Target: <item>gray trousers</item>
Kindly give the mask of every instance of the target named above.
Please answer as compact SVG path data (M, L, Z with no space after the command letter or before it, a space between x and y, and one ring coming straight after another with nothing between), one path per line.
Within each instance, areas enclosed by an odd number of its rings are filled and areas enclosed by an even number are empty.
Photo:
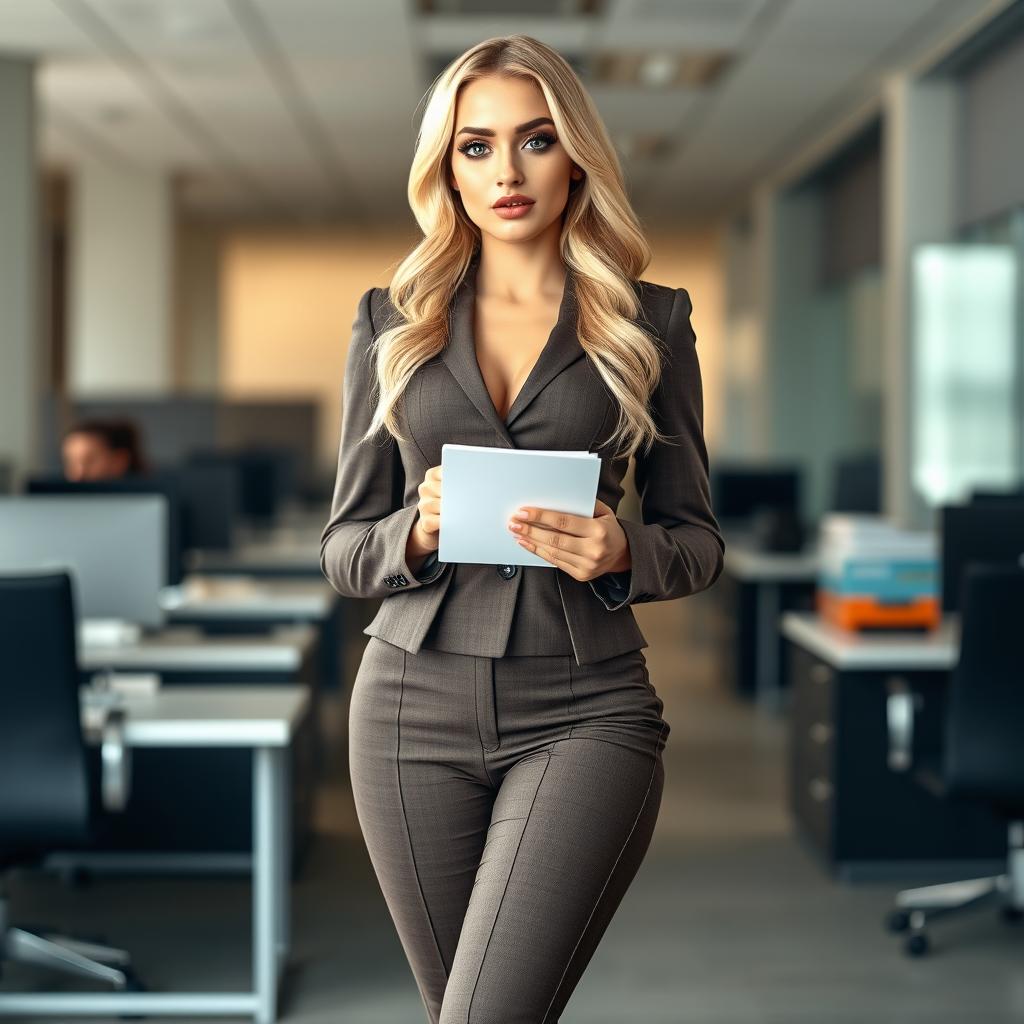
M641 649L581 667L571 655L482 657L424 649L415 654L371 636L354 683L349 713L350 773L358 818L373 866L432 1024L555 1024L646 854L660 807L664 781L662 753L669 731Z

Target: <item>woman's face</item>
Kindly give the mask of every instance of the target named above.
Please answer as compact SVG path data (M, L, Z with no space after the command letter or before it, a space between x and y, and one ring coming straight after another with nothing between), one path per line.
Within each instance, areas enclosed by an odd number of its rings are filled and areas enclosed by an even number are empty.
M450 152L452 183L460 194L467 214L483 233L505 242L521 242L537 237L562 216L568 197L570 180L583 177L561 145L543 93L534 80L494 75L475 80L461 89L456 106L455 132ZM503 217L493 206L501 197L518 194L532 200L516 217Z
M100 436L86 432L77 432L67 435L62 446L62 459L65 478L71 481L84 481L103 480L121 477L127 474L130 457L128 451L111 449Z

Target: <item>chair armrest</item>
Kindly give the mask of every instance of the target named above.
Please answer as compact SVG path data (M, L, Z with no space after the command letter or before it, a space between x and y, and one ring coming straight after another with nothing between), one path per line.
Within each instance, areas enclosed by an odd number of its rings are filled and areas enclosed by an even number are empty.
M120 811L126 807L130 795L131 767L131 749L124 741L125 711L119 708L110 708L107 713L102 727L101 758L102 775L101 780L102 802L105 810Z
M909 770L913 762L914 722L915 713L922 705L922 695L913 692L905 678L898 676L892 676L886 679L887 695L888 751L887 763L891 771L904 772Z

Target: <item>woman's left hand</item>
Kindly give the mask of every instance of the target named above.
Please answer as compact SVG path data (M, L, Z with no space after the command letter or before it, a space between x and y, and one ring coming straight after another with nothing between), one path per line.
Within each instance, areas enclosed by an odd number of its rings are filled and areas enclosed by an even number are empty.
M622 572L632 568L628 540L613 510L606 504L597 499L593 518L558 511L525 506L513 514L508 527L522 547L535 553L581 582L594 579L608 572ZM519 525L519 530L513 529L512 523Z

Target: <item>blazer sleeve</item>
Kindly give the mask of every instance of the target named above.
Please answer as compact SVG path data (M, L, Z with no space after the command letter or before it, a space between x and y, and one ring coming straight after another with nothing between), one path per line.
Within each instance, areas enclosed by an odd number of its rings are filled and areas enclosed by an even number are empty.
M336 480L329 519L320 536L320 563L323 574L338 593L351 598L384 598L399 590L409 590L435 582L449 565L429 556L417 576L407 564L405 556L407 539L418 516L418 504L404 505L405 475L397 442L389 432L382 440L381 431L369 440L358 440L370 424L376 399L376 365L369 347L375 336L371 305L375 288L369 288L358 302L345 369L341 437Z
M708 457L703 434L703 397L695 334L690 319L692 304L686 289L678 288L675 292L665 334L668 357L658 386L653 394L652 413L660 430L670 436L672 443L655 443L646 454L636 455L635 480L641 503L642 523L619 519L630 547L631 569L621 573L607 573L589 582L592 590L611 612L634 603L675 599L706 589L718 578L724 563L725 542L711 508Z

